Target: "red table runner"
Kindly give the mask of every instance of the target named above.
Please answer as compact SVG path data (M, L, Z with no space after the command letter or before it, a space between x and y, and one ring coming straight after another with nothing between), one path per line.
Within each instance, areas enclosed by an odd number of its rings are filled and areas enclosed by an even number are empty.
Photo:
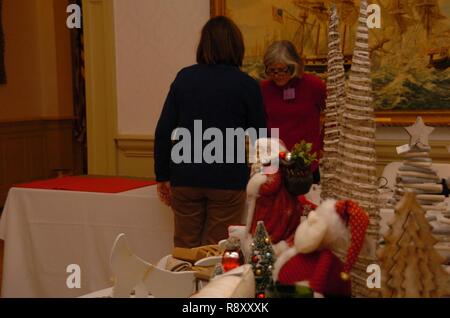
M127 178L115 177L100 177L78 176L69 176L58 178L31 182L29 183L14 185L14 187L39 189L60 190L109 193L118 193L155 184L157 182L139 180Z

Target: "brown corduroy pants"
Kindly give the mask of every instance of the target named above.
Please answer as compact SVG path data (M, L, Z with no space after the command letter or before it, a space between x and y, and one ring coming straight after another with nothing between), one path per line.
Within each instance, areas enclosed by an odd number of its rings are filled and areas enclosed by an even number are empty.
M205 188L185 187L171 187L171 204L174 215L175 226L174 235L174 243L175 247L183 247L190 248L204 245L217 244L219 241L228 237L228 226L242 224L242 217L244 212L246 199L246 191L242 190L225 190Z

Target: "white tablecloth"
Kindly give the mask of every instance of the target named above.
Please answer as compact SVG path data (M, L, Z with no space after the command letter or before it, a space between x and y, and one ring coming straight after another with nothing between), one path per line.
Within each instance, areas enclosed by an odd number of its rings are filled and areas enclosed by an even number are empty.
M116 236L121 233L126 233L131 248L137 255L150 262L155 263L162 257L172 252L173 230L173 218L171 210L159 202L154 185L116 194L12 188L9 193L0 223L0 239L5 240L4 267L2 289L2 297L76 297L108 287L112 285L109 263L109 255ZM78 264L81 269L81 289L69 289L65 283L70 274L65 271L69 264Z

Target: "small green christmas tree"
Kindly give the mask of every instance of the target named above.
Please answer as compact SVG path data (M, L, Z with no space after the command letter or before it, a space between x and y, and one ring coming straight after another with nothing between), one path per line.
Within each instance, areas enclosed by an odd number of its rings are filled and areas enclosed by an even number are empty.
M251 245L252 254L251 253L249 262L252 266L255 278L256 298L266 298L266 290L272 283L272 275L273 265L275 261L274 251L272 247L271 242L263 221L258 221L253 241Z

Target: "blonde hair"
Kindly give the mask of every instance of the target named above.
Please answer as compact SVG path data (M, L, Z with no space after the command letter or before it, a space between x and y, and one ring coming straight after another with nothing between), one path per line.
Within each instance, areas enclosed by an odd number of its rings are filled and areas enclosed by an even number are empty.
M264 59L263 61L266 68L275 63L281 63L285 64L294 68L291 78L298 77L302 77L304 70L304 65L303 60L298 53L293 43L286 40L282 40L273 42L266 50L264 55Z

